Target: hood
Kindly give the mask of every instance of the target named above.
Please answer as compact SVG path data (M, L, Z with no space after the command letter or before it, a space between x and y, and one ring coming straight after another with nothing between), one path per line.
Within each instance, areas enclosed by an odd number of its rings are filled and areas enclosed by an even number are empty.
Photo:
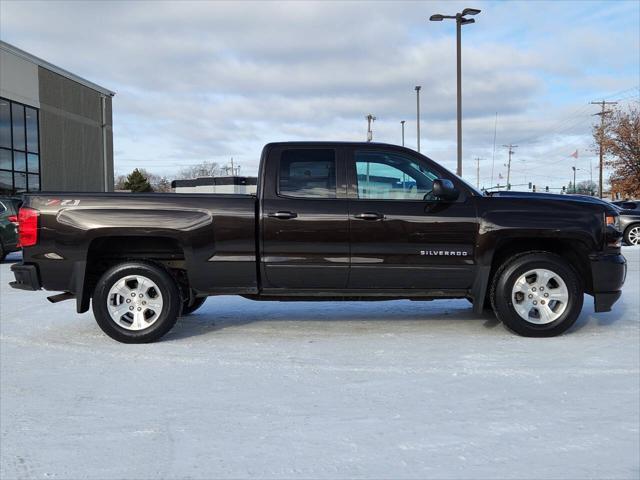
M578 195L542 193L511 191L500 191L496 192L492 192L488 195L492 197L502 197L517 198L537 200L550 200L576 202L601 205L615 208L615 206L609 202L598 198L585 195Z
M594 206L600 206L606 213L617 215L621 215L621 210L611 203L605 200L585 195L578 195L543 193L524 192L512 191L500 191L489 193L490 197L503 197L533 201L553 201L559 204L574 205L578 204Z

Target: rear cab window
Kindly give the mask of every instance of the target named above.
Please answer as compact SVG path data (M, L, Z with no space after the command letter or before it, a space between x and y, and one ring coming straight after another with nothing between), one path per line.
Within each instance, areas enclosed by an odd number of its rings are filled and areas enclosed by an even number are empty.
M278 174L278 194L282 196L300 198L336 198L336 152L332 149L291 149L282 151Z

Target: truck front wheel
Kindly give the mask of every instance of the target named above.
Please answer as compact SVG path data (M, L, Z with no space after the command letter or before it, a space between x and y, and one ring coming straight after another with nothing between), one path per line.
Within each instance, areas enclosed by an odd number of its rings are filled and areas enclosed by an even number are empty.
M158 340L174 326L182 308L182 302L177 284L169 272L155 264L142 262L132 262L117 265L109 269L99 280L92 297L92 305L95 318L101 329L111 338L124 343L146 343Z
M491 301L496 316L511 330L523 336L538 337L546 337L558 335L564 332L574 324L582 309L584 292L579 278L572 266L560 256L547 252L533 252L516 256L500 268L494 278L491 290Z

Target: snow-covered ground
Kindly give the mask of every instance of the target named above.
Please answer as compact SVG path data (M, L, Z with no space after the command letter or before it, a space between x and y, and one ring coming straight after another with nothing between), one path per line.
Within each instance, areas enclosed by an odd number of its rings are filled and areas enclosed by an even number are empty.
M8 287L10 262L0 265L0 383L0 478L122 479L163 478L440 478L530 479L635 478L640 477L640 248L623 248L630 267L622 298L611 313L594 314L590 296L576 326L566 335L549 339L520 338L508 332L490 316L474 317L467 301L410 302L262 303L235 297L210 298L197 314L181 320L163 342L147 345L122 345L101 334L90 313L78 315L73 302L47 303L46 292L19 292Z

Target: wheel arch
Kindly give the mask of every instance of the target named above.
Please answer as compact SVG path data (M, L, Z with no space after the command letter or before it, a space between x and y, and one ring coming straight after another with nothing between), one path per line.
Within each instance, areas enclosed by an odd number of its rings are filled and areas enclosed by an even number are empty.
M529 252L547 252L559 255L566 259L582 280L585 292L591 294L593 290L593 280L589 258L590 247L586 242L573 238L525 237L514 237L498 240L490 258L486 258L487 264L479 266L478 277L474 286L474 310L477 314L482 312L489 291L489 287L493 281L495 275L503 263L517 255L525 254Z
M89 244L85 261L74 262L72 285L75 285L75 290L78 314L88 311L91 297L94 289L99 279L104 272L114 265L126 261L143 261L158 265L168 270L176 279L181 287L188 283L185 264L186 260L185 249L176 237L160 235L155 236L129 235L108 235L94 238Z

